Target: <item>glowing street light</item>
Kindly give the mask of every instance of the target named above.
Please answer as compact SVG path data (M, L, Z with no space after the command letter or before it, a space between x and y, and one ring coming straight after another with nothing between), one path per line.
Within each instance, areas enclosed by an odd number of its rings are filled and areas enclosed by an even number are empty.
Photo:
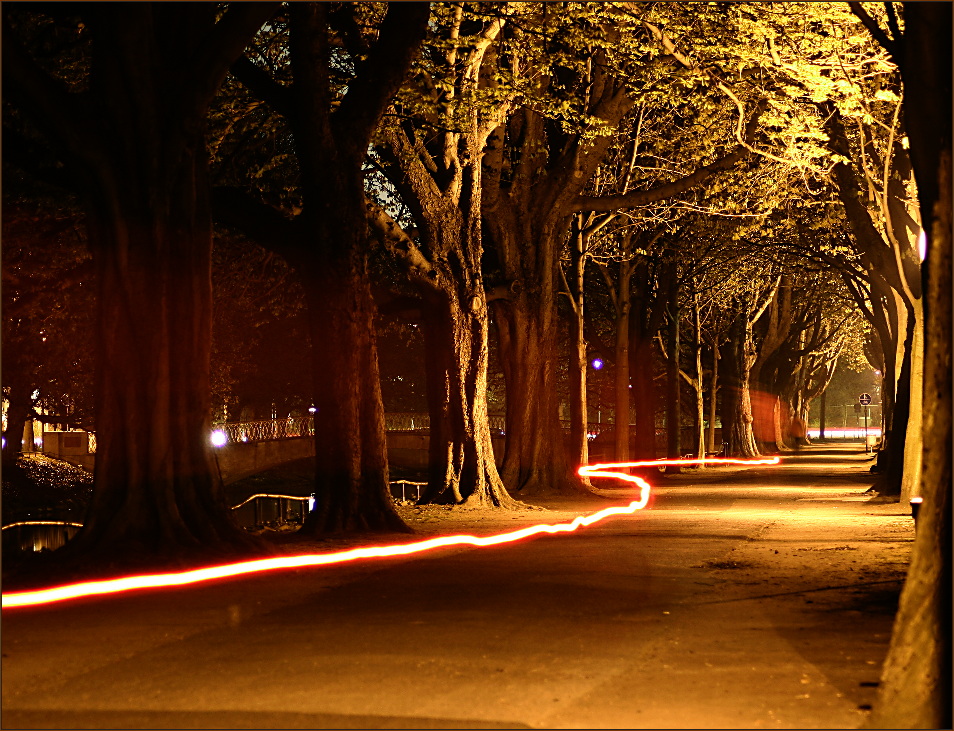
M599 370L603 367L604 363L600 358L594 358L591 364L595 370Z
M218 448L223 446L227 443L228 439L226 432L222 430L216 430L211 434L210 439L213 446Z

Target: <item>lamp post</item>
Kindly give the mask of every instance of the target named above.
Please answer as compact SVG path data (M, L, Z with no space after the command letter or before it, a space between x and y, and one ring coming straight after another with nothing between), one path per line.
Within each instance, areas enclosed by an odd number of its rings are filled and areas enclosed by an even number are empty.
M597 394L598 407L597 420L599 425L601 422L601 389L598 383L596 388ZM591 362L592 367L595 371L599 371L604 367L604 362L599 358L594 358Z

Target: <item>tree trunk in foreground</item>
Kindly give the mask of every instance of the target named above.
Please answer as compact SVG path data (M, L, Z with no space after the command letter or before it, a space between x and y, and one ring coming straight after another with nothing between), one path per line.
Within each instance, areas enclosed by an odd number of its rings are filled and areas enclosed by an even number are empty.
M78 549L101 549L151 554L189 550L220 544L252 542L233 522L216 474L210 443L209 361L211 337L211 226L203 186L205 182L203 164L198 161L179 189L154 208L145 190L140 200L111 200L90 219L90 234L98 276L98 368L96 401L97 445L94 492L83 529L70 545ZM166 216L152 214L154 210L167 212Z
M389 488L386 440L367 259L369 239L363 168L371 136L403 80L422 38L430 11L426 3L390 3L374 44L357 64L346 94L335 105L332 75L333 44L328 3L294 3L289 6L291 29L289 49L295 83L289 88L272 81L264 87L271 97L283 102L294 135L304 212L296 219L297 235L291 246L293 263L301 273L308 300L309 327L312 337L316 456L316 504L300 531L307 534L373 530L410 531L395 511Z
M384 418L373 323L373 305L364 257L360 247L343 245L342 239L349 231L340 231L334 240L340 247L341 259L332 251L327 259L318 258L303 271L308 280L308 316L313 347L315 408L316 479L315 508L307 517L301 532L316 534L355 531L384 530L407 531L407 527L394 510L390 493ZM357 210L358 224L364 220L364 209Z
M93 495L83 529L64 550L63 558L95 552L111 559L141 555L169 557L252 542L250 537L233 523L211 454L209 364L212 317L211 255L212 244L207 155L203 141L209 104L232 62L276 7L251 3L230 8L216 21L217 8L211 4L121 3L109 6L81 5L78 10L93 33L88 92L70 93L40 70L14 40L4 36L4 91L19 101L64 154L64 160L76 175L88 213L89 241L97 274L98 305L96 402L97 452Z
M952 408L952 293L954 289L952 240L954 187L952 183L951 106L951 5L947 3L916 3L904 2L904 67L906 118L917 179L922 220L928 237L927 257L922 271L925 278L925 326L921 496L923 500L911 563L902 593L888 653L882 673L878 701L868 724L883 728L951 728L952 724L952 533Z

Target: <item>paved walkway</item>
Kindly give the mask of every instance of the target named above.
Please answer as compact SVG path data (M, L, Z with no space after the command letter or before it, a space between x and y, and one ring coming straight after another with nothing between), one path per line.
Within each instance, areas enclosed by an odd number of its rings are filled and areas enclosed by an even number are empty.
M3 612L3 728L514 728L526 727L727 728L839 728L859 726L873 700L913 534L913 523L901 505L870 501L868 463L861 447L818 449L791 458L780 468L718 469L695 475L660 477L651 507L631 517L614 519L572 535L539 538L493 549L450 549L417 557L280 573L198 587ZM555 522L611 504L595 499L549 502L552 512L530 511L515 517L461 512L447 522L450 533L470 519L474 532L503 532L530 522ZM422 529L438 533L444 526L429 522Z

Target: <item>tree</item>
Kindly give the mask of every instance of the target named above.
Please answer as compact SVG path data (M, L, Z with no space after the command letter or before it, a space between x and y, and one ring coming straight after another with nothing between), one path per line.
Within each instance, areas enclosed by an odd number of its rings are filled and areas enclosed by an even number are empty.
M669 56L663 57L649 28L609 7L605 18L599 12L562 26L544 11L538 20L549 58L556 59L544 76L547 93L565 103L549 115L540 107L522 106L490 139L485 177L484 218L495 255L498 278L510 288L510 297L494 302L508 391L507 451L503 467L504 481L516 491L563 491L582 487L564 451L556 400L556 288L559 254L574 212L614 211L676 196L699 185L749 154L740 144L718 150L714 160L694 167L688 174L647 189L632 190L623 195L589 196L583 192L613 141L610 132L626 120L641 85L648 89L668 73ZM578 40L563 28L598 30L615 41L574 56L566 49Z
M232 521L213 467L209 443L209 356L211 317L211 223L204 133L208 108L229 67L258 27L274 12L275 5L253 3L236 5L222 12L213 4L124 3L107 6L30 5L4 8L3 74L6 93L46 136L71 172L87 212L88 237L97 276L98 310L96 340L98 363L96 394L97 457L94 493L83 529L70 545L77 551L98 551L107 556L190 552L209 547L249 543L249 539ZM62 33L74 39L79 61L65 70L59 59L44 56L46 38Z
M222 190L217 208L220 219L238 226L252 239L279 252L298 273L305 291L313 359L312 365L316 455L316 505L301 530L307 534L353 530L409 530L393 509L389 488L383 409L373 323L374 310L368 273L368 230L363 167L374 131L402 81L423 38L430 8L424 3L391 3L382 19L374 17L375 8L357 4L332 7L324 3L301 3L288 6L288 46L279 43L256 61L244 56L232 70L247 88L286 120L299 176L293 198L295 210L282 211L236 190Z
M84 427L93 430L92 395L93 367L89 336L93 328L92 271L80 217L69 207L55 207L38 199L18 201L5 200L3 223L3 398L7 404L3 451L4 469L14 469L21 450L25 424L30 420Z
M400 117L388 125L376 150L380 168L411 213L418 241L413 241L386 211L385 205L372 205L371 222L397 260L401 261L420 300L427 355L426 363L430 419L428 484L421 502L478 503L511 508L514 504L496 470L487 413L488 309L481 269L483 250L480 215L482 154L487 140L514 99L516 91L499 82L507 49L498 45L507 16L465 16L463 3L434 13L430 37L414 74L417 88L407 88L395 106Z
M906 119L911 143L911 155L918 186L918 201L927 241L924 267L926 312L924 390L925 408L922 438L923 469L919 488L924 501L908 575L904 585L876 706L870 722L877 726L948 728L952 722L951 697L951 610L952 370L952 232L954 221L952 216L951 73L951 6L945 3L903 3L903 35L896 17L889 16L889 35L870 19L859 4L851 4L876 37L898 60L905 88Z

